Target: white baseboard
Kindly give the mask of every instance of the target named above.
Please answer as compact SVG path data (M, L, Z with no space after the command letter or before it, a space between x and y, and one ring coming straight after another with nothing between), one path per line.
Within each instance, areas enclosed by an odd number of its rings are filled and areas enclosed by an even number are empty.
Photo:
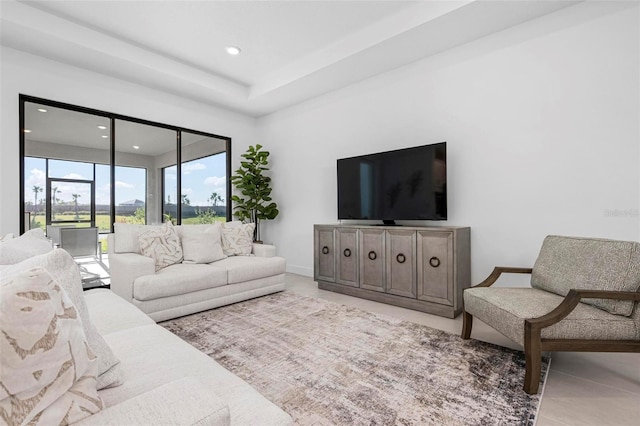
M286 268L286 272L292 273L308 277L313 277L313 268L306 267L295 265L291 265L287 264Z

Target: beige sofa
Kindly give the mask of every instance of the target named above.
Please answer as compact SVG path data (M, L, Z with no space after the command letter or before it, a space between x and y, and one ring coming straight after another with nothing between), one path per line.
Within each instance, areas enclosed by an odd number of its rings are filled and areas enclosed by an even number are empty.
M275 246L253 243L251 255L232 256L210 263L178 263L156 271L154 260L140 254L140 249L135 243L135 234L148 227L121 227L116 227L115 233L108 236L109 258L112 291L133 304L157 322L202 311L284 290L285 276L285 259L275 256ZM177 226L177 233L181 237L184 227ZM184 225L189 228L201 225Z
M105 409L75 424L82 425L155 425L161 424L184 425L293 425L291 417L260 394L248 384L190 345L160 326L138 309L106 289L95 289L84 293L90 317L120 363L123 385L97 391L105 404Z

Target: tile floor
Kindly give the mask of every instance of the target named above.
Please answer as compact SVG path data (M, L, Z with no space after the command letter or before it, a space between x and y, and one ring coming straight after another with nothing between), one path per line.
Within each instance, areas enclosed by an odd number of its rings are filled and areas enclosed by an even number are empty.
M552 354L552 363L544 391L537 422L539 426L573 425L622 426L640 426L640 354L619 353L585 353L557 352ZM462 318L450 319L318 289L312 278L287 273L286 282L287 289L301 295L319 298L360 308L371 312L395 317L458 334L461 330ZM497 332L481 322L476 320L473 327L472 338L515 348L514 344Z

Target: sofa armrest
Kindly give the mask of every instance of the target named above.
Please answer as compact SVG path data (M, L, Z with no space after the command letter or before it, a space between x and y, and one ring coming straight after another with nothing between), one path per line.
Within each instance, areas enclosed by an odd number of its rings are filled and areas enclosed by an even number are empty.
M111 280L110 287L113 292L128 301L133 300L133 283L138 277L155 274L155 263L154 259L134 253L114 253L109 255L109 261Z
M253 247L252 251L255 256L260 257L272 257L276 256L276 248L274 245L264 244L253 243Z
M220 391L219 387L214 385L213 380L202 379L193 377L186 377L164 385L107 408L76 423L73 425L134 425L138 424L157 425L163 424L170 425L230 425L230 415L228 406L216 395L215 391Z

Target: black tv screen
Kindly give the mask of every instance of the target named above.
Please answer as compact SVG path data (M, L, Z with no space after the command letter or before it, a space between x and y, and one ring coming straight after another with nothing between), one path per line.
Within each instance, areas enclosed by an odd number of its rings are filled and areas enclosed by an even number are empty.
M447 183L446 160L446 142L341 159L337 160L338 206L338 219L383 220L386 224L396 220L447 220Z

